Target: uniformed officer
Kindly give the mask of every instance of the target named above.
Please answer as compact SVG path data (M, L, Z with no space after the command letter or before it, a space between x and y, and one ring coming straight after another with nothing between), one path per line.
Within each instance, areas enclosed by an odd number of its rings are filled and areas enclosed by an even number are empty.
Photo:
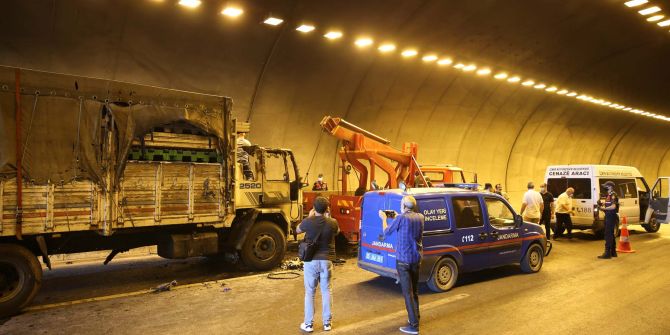
M617 195L614 191L615 184L611 181L608 181L601 185L607 189L607 195L604 203L599 200L599 204L600 210L604 211L605 215L604 233L605 241L605 250L603 254L597 257L600 259L609 259L612 257L617 257L614 233L615 227L618 223L618 218L619 200Z

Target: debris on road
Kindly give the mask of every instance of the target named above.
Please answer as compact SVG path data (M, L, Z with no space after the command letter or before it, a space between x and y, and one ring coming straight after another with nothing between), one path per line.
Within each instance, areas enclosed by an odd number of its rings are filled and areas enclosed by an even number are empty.
M162 284L151 289L153 293L158 293L160 292L169 291L172 287L177 285L177 281L176 280L170 281L172 282Z
M303 261L302 261L297 257L290 259L282 263L281 268L283 270L303 270Z

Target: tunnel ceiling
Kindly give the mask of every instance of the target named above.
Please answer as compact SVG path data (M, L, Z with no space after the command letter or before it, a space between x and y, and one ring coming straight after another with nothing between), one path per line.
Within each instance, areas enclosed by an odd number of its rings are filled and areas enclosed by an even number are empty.
M635 165L651 180L658 174L670 174L670 123L538 90L420 61L421 56L429 52L452 57L455 62L472 63L518 75L640 109L670 116L667 100L670 71L670 32L649 22L619 1L545 0L523 1L397 1L235 1L246 12L234 21L218 14L227 1L205 1L194 11L177 5L177 1L12 0L4 2L0 33L0 64L103 78L230 96L235 102L235 116L252 121L251 139L261 145L294 148L303 172L323 172L332 177L336 172L335 140L321 133L318 123L324 115L341 116L392 141L399 148L404 141L419 142L419 161L426 163L451 163L479 173L480 182L501 182L515 195L521 192L527 180L540 180L547 164L590 163ZM391 40L400 48L415 47L421 52L413 60L377 52L376 43ZM353 46L355 37L372 36L376 46L364 49ZM339 29L345 34L341 39L330 41L321 36L329 29ZM270 13L286 21L275 28L261 23ZM293 30L303 21L314 25L317 30L306 35ZM651 1L664 9L670 7L666 2Z

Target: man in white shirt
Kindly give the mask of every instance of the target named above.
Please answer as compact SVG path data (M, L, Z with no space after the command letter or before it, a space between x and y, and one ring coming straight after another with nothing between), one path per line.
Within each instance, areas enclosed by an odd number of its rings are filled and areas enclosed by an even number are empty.
M535 223L539 223L542 213L544 209L544 204L543 199L540 193L534 190L534 182L529 182L527 186L528 190L523 197L523 201L520 213L523 217L524 221Z
M246 138L247 133L243 132L239 132L237 135L237 141L236 139L237 149L236 153L237 157L237 162L241 164L243 169L243 173L245 180L254 180L254 176L250 166L249 157L249 153L244 148L249 147L253 144Z
M567 229L567 235L570 240L572 237L572 228L571 215L573 211L572 197L574 193L574 188L570 187L565 190L557 199L556 218L556 230L554 236L554 240L558 237L563 237L562 233L564 229Z

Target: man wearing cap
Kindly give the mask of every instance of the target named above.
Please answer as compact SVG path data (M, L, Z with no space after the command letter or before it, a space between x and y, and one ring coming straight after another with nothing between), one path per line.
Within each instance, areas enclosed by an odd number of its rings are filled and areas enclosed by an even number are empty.
M416 199L411 196L405 196L402 200L401 209L402 213L397 215L389 226L387 223L387 214L383 211L379 211L379 215L382 221L384 237L395 233L397 237L396 241L396 268L398 272L398 279L400 283L408 315L408 325L404 327L399 327L401 332L409 334L419 334L419 321L420 317L418 295L418 284L419 272L423 249L422 242L424 223L424 216L417 212L417 206Z
M614 191L615 184L611 181L608 181L601 185L607 190L607 195L603 203L600 199L598 202L599 207L605 214L604 234L605 242L605 249L603 254L597 257L600 259L609 259L613 257L617 257L614 233L615 227L618 223L618 218L619 200L617 195Z

